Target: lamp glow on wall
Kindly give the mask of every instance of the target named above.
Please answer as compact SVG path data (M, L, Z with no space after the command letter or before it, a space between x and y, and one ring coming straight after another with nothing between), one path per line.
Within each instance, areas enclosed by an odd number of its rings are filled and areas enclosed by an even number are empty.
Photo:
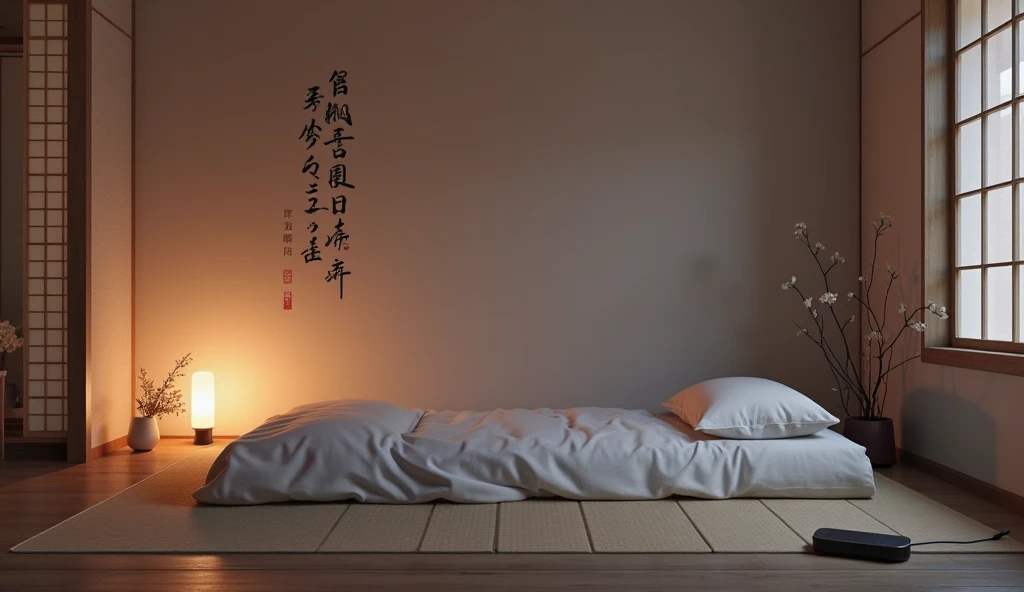
M193 373L192 378L191 409L191 425L195 432L194 445L208 445L213 443L213 432L215 416L215 399L214 376L212 372L202 371Z

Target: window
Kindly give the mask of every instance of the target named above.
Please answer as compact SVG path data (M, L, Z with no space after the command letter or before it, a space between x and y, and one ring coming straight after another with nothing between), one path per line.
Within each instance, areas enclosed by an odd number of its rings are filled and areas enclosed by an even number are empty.
M953 13L953 56L955 87L952 93L953 138L953 202L949 215L954 229L950 273L953 320L951 346L1024 354L1024 275L1021 264L1024 253L1024 237L1021 232L1024 215L1024 52L1024 0L957 0Z

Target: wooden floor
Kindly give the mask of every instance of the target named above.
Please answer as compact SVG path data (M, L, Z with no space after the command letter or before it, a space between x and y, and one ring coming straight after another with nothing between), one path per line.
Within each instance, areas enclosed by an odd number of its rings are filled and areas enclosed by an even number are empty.
M904 564L889 565L802 555L745 554L659 555L242 555L213 556L151 555L18 555L0 552L0 591L57 590L147 591L242 590L249 592L292 590L356 590L449 591L508 590L552 591L584 588L622 591L685 590L789 591L794 590L973 590L1024 590L1024 555L917 555ZM18 461L0 462L0 547L4 550L185 457L194 450L189 440L164 440L153 453L133 454L124 449L86 465ZM884 474L996 529L1009 528L1018 536L1024 533L1024 519L910 467L897 466Z

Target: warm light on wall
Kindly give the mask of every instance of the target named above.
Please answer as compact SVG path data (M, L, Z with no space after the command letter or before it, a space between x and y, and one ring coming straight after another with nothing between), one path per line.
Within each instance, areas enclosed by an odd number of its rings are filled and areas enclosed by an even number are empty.
M200 371L192 374L191 414L192 413L191 425L195 432L195 444L200 445L213 444L212 430L214 426L215 412L215 399L214 376L212 372Z

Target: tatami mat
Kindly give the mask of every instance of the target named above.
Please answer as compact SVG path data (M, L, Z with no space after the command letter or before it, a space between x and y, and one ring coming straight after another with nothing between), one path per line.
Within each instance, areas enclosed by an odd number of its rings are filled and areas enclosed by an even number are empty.
M497 504L476 504L472 505L452 504L436 504L420 548L420 552L449 553L474 553L494 551L495 544Z
M400 505L352 504L342 516L337 525L319 548L319 552L413 552L417 551L432 510L433 505Z
M299 504L226 507L197 506L190 494L203 484L209 467L217 453L210 449L192 456L17 546L16 552L103 552L160 553L247 552L285 552L308 553L315 551L346 508L346 504Z
M822 527L823 521L827 523L829 528L881 533L893 535L898 534L846 500L809 500L767 499L762 502L806 543L811 545L814 531Z
M588 553L592 550L578 502L565 500L528 500L517 502L500 504L499 519L498 551L508 553Z
M18 553L247 553L251 552L406 553L594 553L793 553L808 552L813 530L824 527L899 533L916 541L977 539L990 536L993 530L885 477L876 474L878 493L871 500L674 500L603 502L580 502L565 500L531 500L513 503L468 505L445 503L417 505L331 504L278 504L243 507L197 506L190 494L201 485L218 449L208 449L188 458L13 548ZM969 546L937 545L914 548L916 553L967 552L1024 552L1024 545L1008 539Z
M582 502L581 505L590 534L594 552L603 553L710 553L711 549L682 512L676 502L671 500L653 501L626 501Z
M971 540L989 537L994 533L992 529L886 477L876 474L876 497L866 500L850 500L854 505L900 534L908 537L913 541L956 540ZM932 553L959 553L967 551L976 553L997 552L1024 552L1024 544L1005 538L1001 540L975 544L968 546L939 544L916 547L913 552Z
M678 503L714 552L798 553L804 551L805 543L760 501L755 499L734 499L730 500L686 500Z

